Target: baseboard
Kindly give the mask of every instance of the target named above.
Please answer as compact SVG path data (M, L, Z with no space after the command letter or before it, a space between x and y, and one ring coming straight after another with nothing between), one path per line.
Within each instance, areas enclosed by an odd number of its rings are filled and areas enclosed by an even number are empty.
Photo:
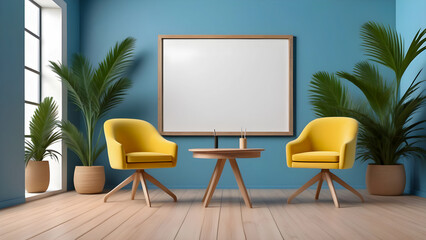
M0 201L0 209L10 207L16 205L21 204L25 202L25 197L19 197L17 198L16 198Z
M421 197L426 198L426 191L414 190L414 195Z

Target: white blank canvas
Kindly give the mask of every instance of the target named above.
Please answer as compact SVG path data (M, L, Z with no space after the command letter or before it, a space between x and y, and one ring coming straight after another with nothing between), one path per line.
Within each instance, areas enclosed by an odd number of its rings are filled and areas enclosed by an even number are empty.
M163 59L162 65L163 105L162 132L169 136L175 133L211 133L215 128L217 132L240 132L241 127L251 133L283 133L282 136L292 132L290 98L291 94L290 73L290 39L163 39L162 45Z

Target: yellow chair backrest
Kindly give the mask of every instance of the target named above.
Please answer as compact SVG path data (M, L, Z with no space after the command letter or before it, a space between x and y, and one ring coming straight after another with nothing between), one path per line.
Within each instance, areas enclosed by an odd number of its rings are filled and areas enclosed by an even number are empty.
M155 128L149 123L145 121L134 119L112 119L105 122L105 127L112 129L111 133L114 139L120 143L123 147L126 153L133 152L154 152L152 148L153 146L151 139L159 134Z
M319 118L314 120L308 124L304 130L308 132L308 138L311 145L311 151L333 151L340 152L342 145L348 141L356 138L358 129L358 123L355 119L344 117L328 117L326 118Z

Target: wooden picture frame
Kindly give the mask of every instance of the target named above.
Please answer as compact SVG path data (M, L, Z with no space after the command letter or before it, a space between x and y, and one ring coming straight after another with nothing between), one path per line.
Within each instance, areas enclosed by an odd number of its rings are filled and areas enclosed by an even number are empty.
M158 38L158 127L160 134L168 136L209 136L213 135L213 129L210 131L168 131L164 129L164 104L163 100L164 89L163 80L164 75L163 62L164 58L163 45L164 41L170 39L191 39L189 40L196 39L262 39L266 40L271 39L283 39L288 40L289 49L288 50L288 95L288 131L252 131L248 128L247 133L248 136L293 136L293 35L159 35ZM218 131L215 133L219 136L239 136L241 131Z

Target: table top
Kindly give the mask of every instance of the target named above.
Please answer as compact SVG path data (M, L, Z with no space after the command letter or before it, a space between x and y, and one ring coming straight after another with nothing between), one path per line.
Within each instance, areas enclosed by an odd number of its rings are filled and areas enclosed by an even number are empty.
M260 148L248 148L244 149L236 148L198 148L194 149L190 149L187 151L196 152L204 153L211 152L217 153L220 152L243 152L260 151L264 151L264 149Z
M189 151L193 152L193 157L196 158L220 159L225 159L246 158L256 158L260 157L261 152L265 150L261 148L249 148L245 149L235 148L200 148L198 149L189 149Z

